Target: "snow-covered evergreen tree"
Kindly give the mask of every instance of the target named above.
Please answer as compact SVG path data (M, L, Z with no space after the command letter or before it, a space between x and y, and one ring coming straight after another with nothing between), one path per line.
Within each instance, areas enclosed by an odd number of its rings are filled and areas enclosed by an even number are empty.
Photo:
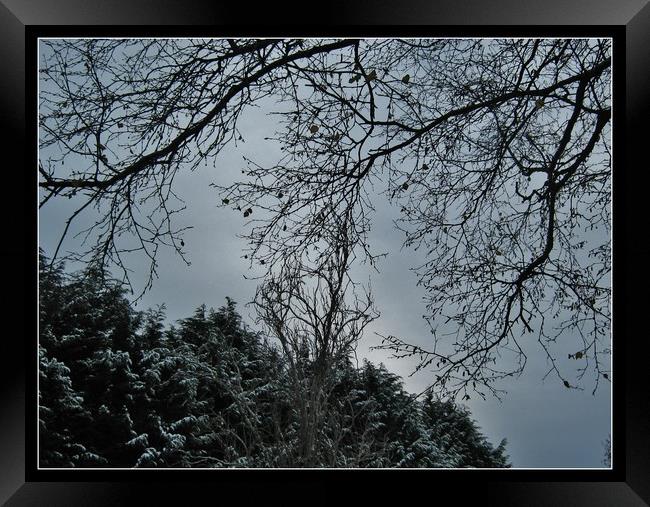
M67 275L62 266L51 266L42 255L40 278L40 321L39 372L40 464L46 467L290 467L304 466L304 421L295 401L296 378L282 349L245 326L232 299L216 311L202 304L191 316L166 328L164 306L142 312L134 311L120 285L95 269ZM466 408L430 397L420 401L404 390L400 377L367 361L359 368L343 355L329 374L327 393L322 393L319 423L314 430L310 464L319 467L508 467L504 441L495 449L480 432ZM300 368L307 376L315 370L310 354L304 354Z

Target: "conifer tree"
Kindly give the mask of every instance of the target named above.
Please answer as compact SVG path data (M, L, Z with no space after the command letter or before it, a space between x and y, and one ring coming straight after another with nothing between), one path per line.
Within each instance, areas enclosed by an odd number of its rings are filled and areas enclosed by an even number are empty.
M304 459L304 418L296 403L295 362L299 362L307 386L318 371L308 350L288 358L280 345L245 326L232 299L216 311L201 304L190 317L166 327L164 305L141 313L133 310L122 287L96 269L67 275L63 266L51 266L42 255L40 272L39 429L40 465L46 467L342 467L507 467L504 441L496 449L482 436L464 408L428 397L421 402L403 389L401 379L381 365L376 366L367 361L357 368L348 355L341 355L327 376L327 392L323 398L307 464Z

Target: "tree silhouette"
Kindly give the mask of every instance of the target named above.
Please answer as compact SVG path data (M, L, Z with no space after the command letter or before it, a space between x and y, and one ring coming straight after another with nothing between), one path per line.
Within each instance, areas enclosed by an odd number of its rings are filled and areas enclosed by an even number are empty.
M603 453L602 464L606 467L612 467L612 452L611 433L603 443Z
M163 307L137 313L113 281L102 281L95 270L85 276L67 273L58 262L52 271L43 255L39 269L44 287L40 315L41 343L39 349L39 465L46 468L105 467L189 468L248 467L509 467L503 445L495 448L482 436L462 406L445 410L446 419L431 416L443 405L431 399L421 403L402 389L401 378L367 362L356 368L348 358L339 358L335 367L320 372L324 379L305 371L310 368L318 370L318 358L308 352L291 362L275 342L247 328L231 298L218 311L201 304L192 315L167 327ZM458 443L458 435L468 435L467 444ZM317 401L318 412L312 410L311 400ZM303 389L319 382L316 390Z
M78 197L80 204L66 222L65 236L73 219L94 205L102 217L85 232L86 248L71 257L121 268L128 282L126 256L139 250L151 259L150 284L157 271L156 255L160 246L172 247L184 258L183 228L175 228L173 218L184 206L174 189L176 175L215 158L224 147L242 139L236 124L247 108L273 98L277 103L278 132L269 140L279 144L284 155L270 167L252 159L240 181L216 185L223 203L251 218L249 259L265 266L271 278L284 262L318 248L314 266L329 258L339 245L322 241L323 233L340 227L340 216L346 216L347 241L375 266L379 254L368 241L374 203L383 198L401 208L398 226L405 234L405 246L426 250L426 262L414 268L427 294L427 316L435 342L428 348L409 345L408 339L387 335L382 346L399 356L419 356L419 369L435 366L438 370L431 387L468 397L468 390L499 395L498 380L523 372L527 356L524 340L533 334L549 364L549 372L572 389L588 370L596 373L595 391L601 378L610 380L603 354L608 354L610 315L610 197L611 43L605 39L260 40L63 40L43 41L41 101L41 207L53 197ZM570 382L559 366L555 344L560 338L573 340L580 373ZM451 338L438 330L450 321L455 326Z
M329 257L319 256L315 266L306 253L301 257L293 255L284 259L279 267L258 288L255 304L260 321L265 324L269 334L279 341L288 363L289 376L292 382L292 400L300 415L300 462L305 466L313 466L321 439L318 434L331 412L328 407L331 393L338 381L337 369L351 357L368 324L378 317L369 290L362 297L355 291L356 285L349 275L349 269L354 259L354 245L349 240L349 216L335 218L340 221L331 230L322 230L321 241Z

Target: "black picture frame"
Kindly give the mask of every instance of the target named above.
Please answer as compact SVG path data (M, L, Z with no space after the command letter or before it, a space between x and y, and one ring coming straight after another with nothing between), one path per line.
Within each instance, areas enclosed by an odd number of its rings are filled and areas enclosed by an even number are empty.
M650 436L647 332L643 324L650 252L644 239L647 232L647 163L642 156L648 140L647 97L650 81L650 7L645 0L501 1L371 2L323 5L317 22L329 25L305 27L309 8L285 9L273 4L256 11L244 5L167 0L96 1L4 0L0 10L2 78L1 117L7 128L4 140L6 191L2 200L4 222L0 252L6 274L3 307L7 333L3 332L0 395L0 500L10 506L33 505L129 505L141 494L149 504L194 504L191 498L202 493L217 502L226 492L261 501L277 496L300 498L304 492L325 501L342 497L344 487L346 499L396 496L402 503L429 494L427 501L452 491L458 501L473 499L489 505L551 505L630 506L650 504ZM614 37L614 340L614 468L610 470L486 470L459 474L453 471L244 471L171 470L149 471L37 471L35 449L36 393L35 370L37 278L36 141L36 37L124 35L170 36L199 35L343 35L384 36L403 35L460 36L608 36ZM267 24L272 20L282 23L282 27Z

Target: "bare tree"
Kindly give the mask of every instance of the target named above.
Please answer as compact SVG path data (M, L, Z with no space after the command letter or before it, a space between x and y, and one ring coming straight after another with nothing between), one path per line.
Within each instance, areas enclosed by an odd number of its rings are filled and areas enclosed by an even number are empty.
M335 41L306 45L301 41L261 40L63 40L43 41L40 96L40 185L42 189L41 208L53 197L78 197L80 204L69 218L53 259L57 257L72 222L87 209L94 207L100 212L100 219L81 233L86 248L68 257L120 268L125 279L130 283L124 257L133 252L143 253L152 261L148 289L157 271L156 255L160 246L172 247L185 259L183 229L174 229L173 216L184 209L184 201L174 191L174 181L180 169L192 170L214 158L226 144L243 139L237 128L237 121L245 107L274 92L287 80L287 66L291 61L308 60L316 54L354 45L354 41Z
M369 287L361 297L348 273L354 257L354 246L349 239L348 217L342 217L335 228L321 240L328 245L329 254L317 262L294 255L277 264L258 289L255 305L260 320L267 328L269 334L278 340L286 357L293 388L294 406L299 415L298 459L300 466L312 466L316 461L318 434L333 411L328 410L329 397L337 381L336 368L349 359L368 324L378 316L374 309Z
M178 171L214 157L228 143L238 141L237 121L246 107L272 95L278 102L278 133L271 139L281 145L284 156L269 168L252 160L243 178L231 185L218 184L223 205L256 217L248 234L251 259L270 268L283 265L318 247L317 267L339 248L338 243L322 243L323 231L335 230L340 216L347 216L347 239L374 265L378 254L367 241L374 203L382 197L400 207L406 246L425 250L427 261L415 269L427 294L433 344L429 349L410 345L407 339L387 335L383 346L398 355L420 357L419 369L437 367L432 387L468 397L468 390L498 394L497 381L523 372L531 334L548 360L549 370L569 388L576 388L586 371L595 372L597 381L610 378L602 354L608 354L610 315L610 195L611 41L590 39L525 40L266 40L233 41L50 41L44 55L41 113L42 148L49 156L40 160L44 204L52 197L81 193L84 200L71 219L91 205L100 206L102 219L90 229L87 257L123 267L123 255L139 249L151 257L153 278L157 247L169 244L183 256L182 231L172 227L173 180ZM569 379L558 363L556 341L575 340L573 358L581 367L576 379ZM120 239L136 237L137 243L120 246ZM438 331L454 325L451 337Z

